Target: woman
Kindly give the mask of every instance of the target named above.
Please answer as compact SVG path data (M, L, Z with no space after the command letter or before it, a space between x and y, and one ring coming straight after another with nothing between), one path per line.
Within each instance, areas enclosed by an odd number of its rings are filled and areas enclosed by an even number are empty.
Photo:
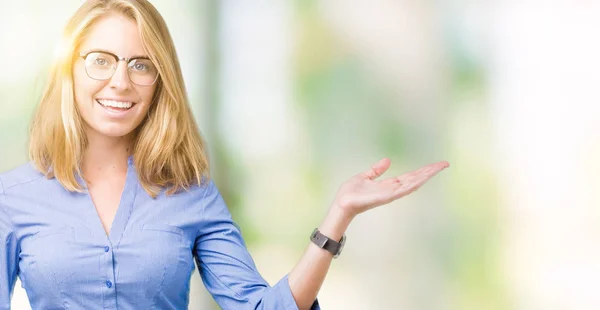
M12 291L17 277L21 279L33 309L187 309L190 278L196 260L204 285L223 309L318 309L317 295L333 257L340 254L345 230L356 215L411 193L449 164L444 162L435 163L396 178L376 180L390 165L389 159L383 159L368 170L353 177L341 186L323 222L311 235L312 241L294 269L271 288L258 273L241 236L218 190L209 177L206 151L189 108L179 63L171 37L162 18L153 6L145 0L96 0L85 2L69 21L65 31L62 53L53 66L49 81L31 126L30 163L0 175L0 309L9 309Z

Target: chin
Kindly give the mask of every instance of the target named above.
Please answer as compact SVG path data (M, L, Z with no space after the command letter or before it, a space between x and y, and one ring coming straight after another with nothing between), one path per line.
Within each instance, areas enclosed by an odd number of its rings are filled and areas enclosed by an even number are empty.
M121 138L129 135L133 132L135 128L132 126L126 126L120 125L122 126L113 126L107 127L97 126L93 129L98 135L113 138Z

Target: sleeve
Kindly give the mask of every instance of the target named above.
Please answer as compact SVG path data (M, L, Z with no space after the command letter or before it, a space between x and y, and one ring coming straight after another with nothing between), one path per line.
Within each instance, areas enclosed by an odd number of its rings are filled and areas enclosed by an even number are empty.
M207 184L203 199L203 219L195 242L194 253L198 268L204 284L219 306L224 310L235 309L272 310L299 310L290 290L287 274L278 283L271 287L260 275L246 247L241 235L239 227L233 221L230 213L212 179ZM321 310L316 299L310 310Z
M0 180L0 310L6 310L10 309L11 298L18 272L18 251L17 242L9 215L7 209L6 200L4 190Z

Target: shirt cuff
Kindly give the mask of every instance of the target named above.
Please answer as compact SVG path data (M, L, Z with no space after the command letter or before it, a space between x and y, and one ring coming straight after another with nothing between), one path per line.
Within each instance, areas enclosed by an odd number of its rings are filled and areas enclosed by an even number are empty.
M288 275L286 275L276 284L272 287L277 291L277 294L285 306L285 310L299 310L299 309L293 297L289 284L288 279ZM319 310L321 309L318 302L316 298L310 309L311 310Z

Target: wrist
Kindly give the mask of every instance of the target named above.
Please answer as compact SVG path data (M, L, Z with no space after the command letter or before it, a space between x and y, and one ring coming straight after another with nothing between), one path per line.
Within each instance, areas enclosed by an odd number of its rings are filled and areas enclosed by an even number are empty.
M341 209L335 205L332 205L323 221L319 227L319 231L323 234L332 239L336 240L340 240L343 235L355 216L348 214Z

